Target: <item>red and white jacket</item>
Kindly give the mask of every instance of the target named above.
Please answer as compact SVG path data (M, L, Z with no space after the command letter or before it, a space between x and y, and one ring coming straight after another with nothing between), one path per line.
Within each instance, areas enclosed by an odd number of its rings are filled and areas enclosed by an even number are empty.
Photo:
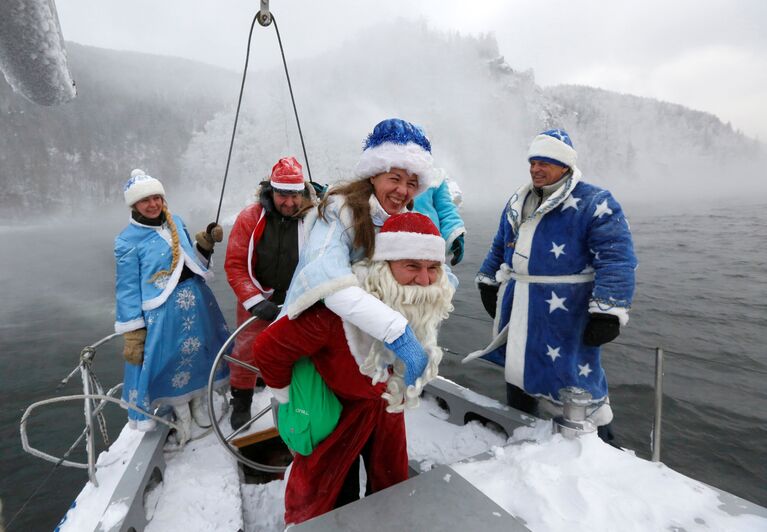
M242 307L246 310L260 302L271 297L273 290L262 285L254 275L255 268L258 258L256 248L263 234L266 223L266 210L261 203L257 202L248 206L240 212L232 228L228 242L224 267L228 281ZM304 241L304 220L299 220L297 227L298 233L299 253Z

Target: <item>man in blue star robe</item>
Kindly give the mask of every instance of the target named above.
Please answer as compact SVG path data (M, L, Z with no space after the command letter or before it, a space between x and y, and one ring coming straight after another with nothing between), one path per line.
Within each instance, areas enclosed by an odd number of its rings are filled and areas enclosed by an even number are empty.
M501 216L499 228L476 278L485 308L494 319L494 341L484 350L471 354L466 360L480 356L504 366L509 405L538 416L544 411L558 413L560 388L576 386L590 392L593 402L589 418L597 424L602 439L613 440L609 425L612 419L606 376L600 362L600 346L614 339L627 321L635 284L634 271L637 265L628 223L619 204L608 191L584 182L576 164L577 154L567 133L559 129L546 131L534 138L529 153L531 181L518 189L509 200Z

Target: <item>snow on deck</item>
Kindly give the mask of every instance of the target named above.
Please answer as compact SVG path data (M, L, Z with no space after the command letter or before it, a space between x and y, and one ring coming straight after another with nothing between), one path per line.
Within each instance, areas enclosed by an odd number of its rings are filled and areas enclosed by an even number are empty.
M672 530L767 531L767 519L751 514L733 516L722 510L718 492L705 484L675 472L661 463L654 463L636 457L633 452L622 451L605 444L594 433L575 440L567 440L558 434L552 434L551 421L541 421L534 427L518 428L509 440L516 445L492 448L492 459L453 465L454 469L512 515L523 518L530 529L536 531L561 530L575 531L616 530L627 531Z
M608 530L636 531L684 529L688 530L767 531L767 519L747 513L734 517L722 510L717 490L675 472L664 465L639 459L632 452L621 451L603 443L595 434L571 441L552 434L549 420L515 430L511 438L475 422L462 426L448 424L447 415L432 397L424 397L419 408L405 412L409 456L424 472L439 464L451 464L456 471L511 514L523 519L532 531L564 530L581 531ZM165 451L166 468L162 487L148 498L158 503L146 532L190 532L206 530L236 530L241 527L247 532L275 532L284 530L284 479L264 484L242 484L238 466L212 433L190 443L181 451ZM98 461L99 489L87 483L62 526L61 531L93 530L102 515L118 521L126 510L117 506L105 509L113 491L142 435L126 427L109 451L101 454ZM255 394L253 412L269 403L267 391ZM456 463L489 450L489 458ZM270 415L258 423L260 428L272 424ZM222 430L228 435L228 421L222 422Z

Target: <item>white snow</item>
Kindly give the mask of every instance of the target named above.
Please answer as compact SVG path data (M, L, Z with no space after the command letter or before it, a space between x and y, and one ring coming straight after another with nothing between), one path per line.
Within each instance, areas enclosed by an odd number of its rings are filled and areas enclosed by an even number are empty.
M534 427L517 429L509 441L514 445L493 448L492 459L453 465L454 469L511 514L522 518L531 530L561 530L578 531L615 530L627 531L672 530L767 531L767 520L751 514L732 516L721 510L718 493L707 485L679 474L660 463L649 462L605 444L594 434L575 440L567 440L558 434L552 434L550 421L541 421Z
M731 516L721 509L718 491L682 475L659 463L652 463L604 444L594 433L574 441L552 434L550 421L539 421L535 426L518 428L508 440L500 433L473 422L463 426L449 425L446 414L432 397L424 397L419 408L405 412L409 459L417 461L424 472L439 464L452 464L453 469L511 514L520 517L532 531L566 530L583 531L709 530L746 532L767 530L767 519L750 514ZM248 532L274 532L283 530L285 479L262 484L241 484L238 466L211 433L176 452L167 452L164 480L147 499L159 499L147 532L191 532L201 530L244 530ZM99 457L98 489L86 484L62 527L61 531L92 530L103 515L104 522L118 522L128 508L119 502L104 509L142 434L126 428L110 450ZM253 412L268 403L268 393L255 393ZM452 474L445 474L441 480L451 482ZM258 424L269 425L271 417ZM490 451L476 460L471 457ZM222 423L225 434L229 423Z
M162 488L152 521L146 528L146 532L155 532L209 530L237 530L242 527L242 505L240 493L240 478L236 460L226 451L213 434L210 433L202 439L188 443L182 450L165 454L166 466Z
M447 464L476 455L488 450L494 446L503 445L506 440L506 434L487 428L475 420L463 426L453 425L447 422L447 413L441 409L433 398L426 396L422 400L419 408L406 411L405 416L409 459L419 462L421 471L427 471L439 464Z

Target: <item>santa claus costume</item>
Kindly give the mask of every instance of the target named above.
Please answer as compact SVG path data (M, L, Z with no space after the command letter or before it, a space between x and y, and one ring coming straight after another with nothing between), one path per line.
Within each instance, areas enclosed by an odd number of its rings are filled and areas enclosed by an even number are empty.
M372 262L365 261L355 268L360 286L404 314L429 357L413 386L405 386L406 365L382 343L333 313L321 303L315 304L295 319L281 318L260 334L253 345L253 357L265 381L280 402L288 401L293 366L301 357L310 357L320 375L342 404L340 419L334 431L307 456L295 455L286 489L285 500L285 523L299 523L339 506L339 496L348 475L356 475L355 465L360 454L364 459L370 492L376 492L408 478L407 449L403 409L416 405L422 387L436 375L442 353L436 342L438 325L452 309L451 301L454 291L441 266L436 282L428 286L401 286L392 275L387 260L414 259L444 262L445 244L439 232L427 217L415 212L390 217L376 238L376 250Z

